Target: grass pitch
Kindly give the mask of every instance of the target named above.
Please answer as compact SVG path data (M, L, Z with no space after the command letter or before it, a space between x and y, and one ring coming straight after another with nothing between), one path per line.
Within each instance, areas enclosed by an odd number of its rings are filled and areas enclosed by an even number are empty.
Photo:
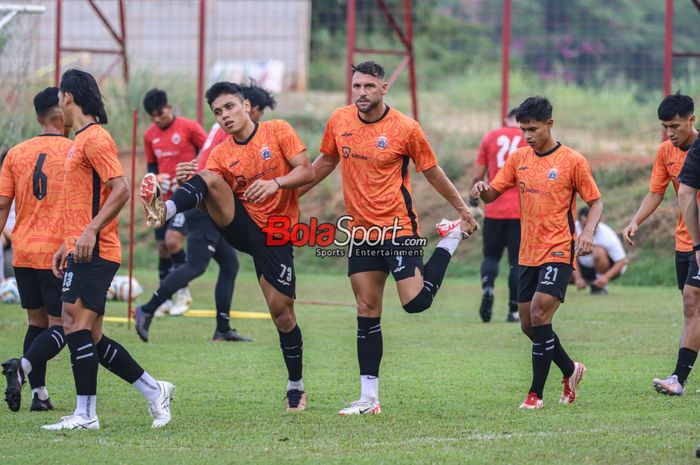
M351 307L299 305L297 311L304 338L304 381L309 398L308 411L294 415L284 414L283 402L286 376L276 331L269 320L236 320L232 326L255 339L253 344L210 342L215 320L202 318L167 318L156 320L151 329L152 342L144 345L125 324L106 323L104 332L122 343L151 374L176 384L172 423L162 430L151 430L145 400L131 387L101 367L98 388L98 412L102 430L65 433L44 432L38 427L73 412L74 392L67 348L49 364L47 381L56 412L29 414L27 387L21 411L14 414L0 405L0 456L6 464L48 463L52 464L315 463L379 464L408 463L512 463L516 464L695 463L694 450L700 438L697 423L700 400L698 374L692 373L685 398L667 398L652 391L651 378L668 375L673 370L682 321L680 292L670 288L612 287L608 297L590 297L570 288L567 301L555 318L554 326L569 353L588 367L575 405L559 406L560 373L553 364L545 393L545 408L540 411L518 411L530 383L530 344L516 325L504 323L506 294L502 280L498 284L494 321L484 325L476 314L480 298L478 279L446 280L433 308L420 315L407 315L400 309L392 279L388 280L383 321L384 347L380 391L383 413L377 416L339 417L337 411L360 396L355 346L356 317ZM344 275L297 275L299 299L353 302L348 280ZM26 325L24 313L18 306L0 306L0 358L19 355ZM236 287L234 310L266 311L251 269L245 265ZM197 308L213 308L214 267L191 287ZM149 293L153 290L155 271L136 272ZM108 315L125 316L125 304L109 304Z

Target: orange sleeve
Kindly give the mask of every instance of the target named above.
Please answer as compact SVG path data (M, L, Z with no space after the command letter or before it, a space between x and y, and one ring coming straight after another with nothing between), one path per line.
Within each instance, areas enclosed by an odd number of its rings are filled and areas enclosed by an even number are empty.
M434 167L438 164L436 156L425 135L420 125L416 123L409 135L406 148L408 156L413 160L417 172L421 172Z
M663 149L660 147L657 152L654 162L651 175L649 191L653 193L664 194L671 179L670 173L667 171L666 162Z
M207 139L207 135L203 128L196 121L192 121L190 128L190 139L192 143L196 148L198 152L201 151Z
M327 123L320 147L320 152L325 155L329 156L338 157L339 153L336 143L333 131L333 122L335 118L335 114L333 114Z
M602 197L591 171L590 166L586 159L581 156L574 167L573 180L574 187L584 201L589 203Z
M14 198L15 194L15 183L12 168L15 150L10 150L7 154L0 170L0 195L8 197Z
M222 143L213 148L209 155L206 165L204 169L218 174L231 186L231 173L227 168L227 164L223 161L225 154L225 149Z
M516 168L518 155L518 151L517 151L507 157L504 165L497 173L490 185L493 188L501 194L505 192L509 189L516 186L517 181L516 176Z
M275 133L278 139L280 147L285 158L289 160L307 149L298 135L287 121L279 120L278 121Z
M85 145L85 156L99 176L103 183L111 179L124 176L124 171L119 161L118 154L118 150L113 140L108 137L102 137L94 143Z

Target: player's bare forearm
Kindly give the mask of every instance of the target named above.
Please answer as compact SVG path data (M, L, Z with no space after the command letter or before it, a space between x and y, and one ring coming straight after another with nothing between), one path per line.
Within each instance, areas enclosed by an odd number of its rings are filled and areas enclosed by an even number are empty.
M605 274L608 281L613 279L618 276L619 276L623 269L628 263L628 258L623 259L619 260L613 264L609 270Z
M321 154L314 161L312 166L313 166L315 174L314 179L310 182L304 185L299 188L299 195L301 196L310 190L325 179L336 167L339 161L339 157L331 157Z
M662 202L664 197L663 194L656 193L652 192L648 192L642 201L638 210L635 214L632 220L635 224L640 225L659 207Z
M289 173L284 176L275 178L281 189L293 189L307 184L315 180L315 170L313 165L309 161L306 152L302 152L289 160L289 161L293 168Z
M130 197L129 187L126 178L122 176L110 179L105 183L107 187L112 189L102 208L87 227L98 233L117 216Z
M7 220L12 206L13 198L4 196L0 196L0 231L4 231Z
M427 170L423 171L423 174L434 189L446 200L452 205L462 218L465 218L471 215L471 211L454 185L445 174L441 167L436 166Z
M603 204L602 199L599 198L588 203L589 207L589 212L585 227L583 231L585 233L589 233L592 237L594 233L602 216L603 210Z
M700 244L700 228L699 219L700 215L698 211L697 189L680 183L678 195L680 208L687 228L691 236L693 244L694 245Z

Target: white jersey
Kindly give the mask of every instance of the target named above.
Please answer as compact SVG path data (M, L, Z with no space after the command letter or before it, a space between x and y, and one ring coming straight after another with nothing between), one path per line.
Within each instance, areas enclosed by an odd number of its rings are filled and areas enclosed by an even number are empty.
M599 246L605 249L608 255L613 262L617 262L627 257L622 242L613 229L604 223L600 222L597 227L593 239L594 246ZM578 261L582 266L593 267L593 256L590 254L578 257ZM576 226L577 234L580 236L582 228L580 222L576 220Z

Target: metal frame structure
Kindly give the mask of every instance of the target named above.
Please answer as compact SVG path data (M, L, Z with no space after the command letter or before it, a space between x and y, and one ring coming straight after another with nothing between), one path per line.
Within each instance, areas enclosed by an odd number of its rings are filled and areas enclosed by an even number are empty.
M672 85L673 57L683 58L700 58L700 52L673 52L673 26L674 0L666 0L665 40L664 82L663 87L665 96L671 93ZM690 0L699 14L700 12L700 0Z
M5 14L0 19L0 31L15 18L20 13L36 13L41 14L45 13L46 9L43 5L7 4L0 2L0 13Z
M700 52L673 52L673 26L674 0L665 0L665 35L664 56L663 79L663 91L664 95L670 95L672 86L673 58L700 58ZM511 28L512 0L503 0L502 56L502 77L501 100L501 115L503 121L508 111L509 94ZM700 0L690 0L699 13L700 13Z
M115 41L117 45L117 49L102 49L86 47L67 47L62 44L62 16L63 0L56 0L56 38L55 42L54 79L55 85L58 86L61 74L61 52L87 52L99 54L113 55L117 55L116 59L107 69L102 75L99 80L101 80L108 75L121 61L123 76L126 83L129 79L129 74L128 61L126 49L126 41L125 0L118 0L119 33L96 3L96 0L86 0L89 5L103 24Z
M408 67L409 79L409 89L411 97L411 106L413 118L418 121L418 109L413 39L412 0L403 0L404 22L404 31L400 28L396 18L387 7L385 0L374 0L384 15L388 23L403 45L401 50L357 48L357 0L348 0L347 9L347 68L346 89L347 103L351 104L351 96L352 66L356 54L391 55L403 57L402 61L392 73L388 79L389 86L393 85L403 71Z

